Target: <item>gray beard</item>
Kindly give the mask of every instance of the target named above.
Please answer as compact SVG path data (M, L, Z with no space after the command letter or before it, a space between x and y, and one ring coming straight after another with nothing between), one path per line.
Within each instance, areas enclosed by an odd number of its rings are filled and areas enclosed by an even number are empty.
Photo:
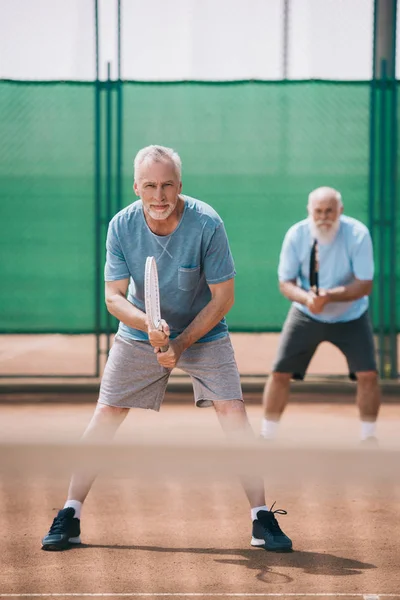
M318 243L323 244L329 244L333 242L339 230L340 226L340 221L339 217L332 225L331 228L327 231L320 229L313 220L312 218L309 218L309 224L311 235L314 239L316 239Z

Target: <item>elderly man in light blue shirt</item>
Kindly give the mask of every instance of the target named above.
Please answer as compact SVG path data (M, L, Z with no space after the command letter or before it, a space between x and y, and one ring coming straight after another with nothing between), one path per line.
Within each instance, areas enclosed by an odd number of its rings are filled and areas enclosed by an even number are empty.
M214 209L206 203L182 194L181 159L174 149L152 144L137 152L134 163L134 190L139 199L119 212L111 221L106 241L105 298L108 311L121 322L103 374L97 406L84 435L85 440L109 440L125 419L130 409L160 410L172 368L177 366L192 378L196 407L213 407L223 428L229 436L243 438L253 435L243 401L239 375L225 317L234 302L234 286L235 268L223 222ZM49 551L64 550L81 542L80 530L81 510L97 474L77 470L72 476L67 499L42 541L42 549ZM266 505L263 478L248 476L241 481L249 502L252 527L251 545L274 551L292 550L292 541L281 529L275 515L287 512ZM154 256L158 266L161 313L163 318L161 331L152 327L145 312L145 264L148 256ZM169 346L165 352L160 351L163 346Z
M264 416L261 435L268 440L276 436L279 421L289 398L290 379L303 379L310 361L320 343L326 340L338 347L346 357L349 369L350 378L357 381L357 401L361 422L361 439L367 443L374 443L376 422L380 404L380 396L372 328L368 313L369 296L371 292L374 270L372 243L368 228L356 219L343 215L343 206L340 193L333 188L322 187L310 192L308 206L308 218L293 225L288 231L283 241L278 270L280 291L292 304L282 331L277 356L263 395ZM316 255L318 278L318 289L311 285L311 253L314 243L318 249Z

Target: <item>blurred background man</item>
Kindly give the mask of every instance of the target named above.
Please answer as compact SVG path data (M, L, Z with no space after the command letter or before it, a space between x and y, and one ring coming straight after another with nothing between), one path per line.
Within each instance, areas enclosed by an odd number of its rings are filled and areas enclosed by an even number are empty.
M374 440L376 421L380 404L380 396L372 329L368 311L368 297L371 293L374 269L372 243L368 229L360 221L344 215L341 194L331 187L321 187L310 193L308 201L308 218L293 225L286 234L281 251L278 271L280 292L293 303L283 328L277 355L263 395L264 416L261 433L262 437L269 439L275 438L279 421L289 398L290 379L303 379L310 361L320 343L326 341L338 347L346 357L351 379L357 380L357 401L361 422L361 440L366 441ZM316 241L319 289L312 289L310 282L310 252Z

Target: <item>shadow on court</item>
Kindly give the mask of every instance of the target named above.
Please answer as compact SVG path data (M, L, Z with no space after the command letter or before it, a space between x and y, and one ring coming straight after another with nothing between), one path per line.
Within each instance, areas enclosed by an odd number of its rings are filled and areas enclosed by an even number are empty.
M147 552L181 554L214 555L216 557L227 556L231 558L215 558L215 562L231 565L243 566L252 570L258 570L257 579L263 581L272 567L296 568L307 574L316 575L342 576L359 575L365 570L376 569L376 565L325 553L299 551L279 553L269 552L259 548L249 549L187 548L175 548L156 546L125 545L82 544L74 550L83 550L93 548L100 548L114 550L130 550ZM281 575L288 583L294 579L286 575Z

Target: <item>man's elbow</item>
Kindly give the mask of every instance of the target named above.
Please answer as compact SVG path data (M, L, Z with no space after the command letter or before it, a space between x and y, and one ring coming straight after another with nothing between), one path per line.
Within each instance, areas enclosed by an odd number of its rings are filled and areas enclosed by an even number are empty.
M107 309L110 314L113 314L114 309L116 304L116 302L118 295L113 294L111 295L106 295L105 298L105 304Z
M373 288L373 282L371 281L366 281L368 282L364 282L364 295L366 296L370 296L372 292Z
M106 297L105 300L105 304L108 312L112 314L112 298Z
M288 281L282 281L280 280L278 285L280 293L285 297L289 296L288 295L288 284L292 283Z
M230 311L234 304L234 294L230 294L232 295L225 296L220 305L223 313L225 315Z

